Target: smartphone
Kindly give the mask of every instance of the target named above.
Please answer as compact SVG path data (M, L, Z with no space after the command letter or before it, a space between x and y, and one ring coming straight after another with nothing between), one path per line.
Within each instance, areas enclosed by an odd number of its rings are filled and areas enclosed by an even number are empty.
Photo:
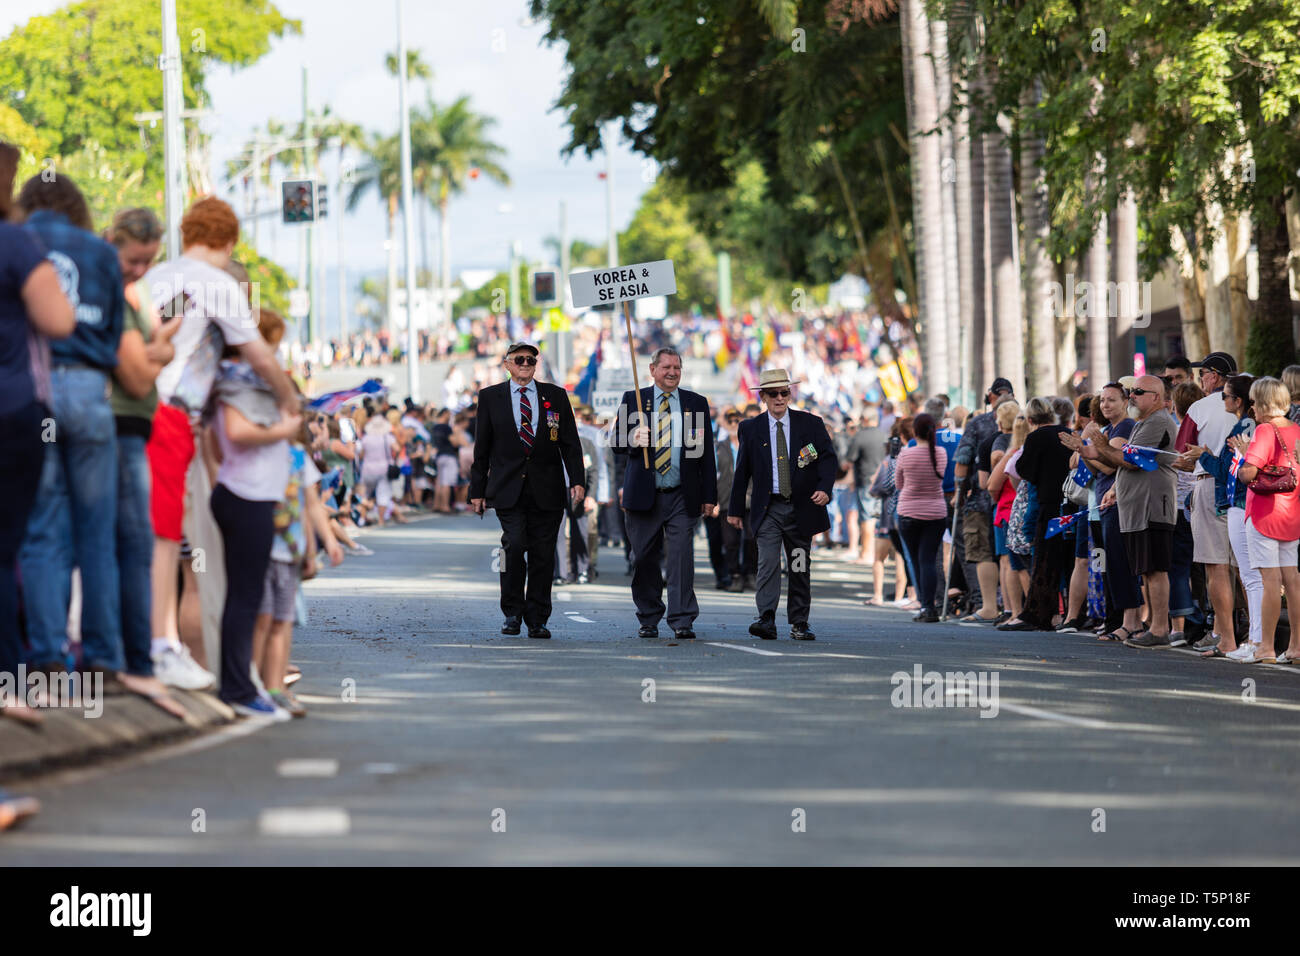
M344 418L340 419L339 424L341 440L350 443L356 440L356 434L354 424L351 418Z

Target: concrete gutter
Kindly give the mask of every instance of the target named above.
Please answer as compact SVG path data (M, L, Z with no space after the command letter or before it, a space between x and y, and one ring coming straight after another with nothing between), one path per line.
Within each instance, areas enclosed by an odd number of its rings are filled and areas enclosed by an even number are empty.
M82 709L69 707L40 710L45 719L39 727L30 727L13 719L0 718L0 783L7 783L65 768L77 766L195 736L233 721L236 717L229 707L209 693L172 689L171 693L188 711L190 719L183 721L168 714L141 697L131 694L105 697L101 716L88 718Z

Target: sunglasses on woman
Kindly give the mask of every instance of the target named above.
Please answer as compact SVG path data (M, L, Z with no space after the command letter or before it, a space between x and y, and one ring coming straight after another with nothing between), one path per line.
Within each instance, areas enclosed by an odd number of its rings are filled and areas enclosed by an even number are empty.
M521 366L533 366L537 364L537 358L530 356L516 356L513 360L514 364Z

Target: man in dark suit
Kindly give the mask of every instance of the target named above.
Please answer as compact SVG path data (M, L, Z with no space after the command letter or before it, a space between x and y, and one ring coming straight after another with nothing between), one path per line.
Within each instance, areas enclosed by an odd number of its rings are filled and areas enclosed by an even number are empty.
M830 528L827 507L839 465L833 444L821 417L788 408L793 384L785 370L763 370L758 387L768 411L740 424L738 451L728 521L734 528L742 527L745 487L753 480L749 519L758 541L758 571L756 601L759 617L749 628L751 634L766 639L777 639L775 615L780 597L780 553L784 546L789 577L787 615L793 640L813 640L816 636L807 628L811 601L810 557L812 537Z
M566 498L577 506L585 496L583 455L568 395L559 385L534 382L538 350L529 343L511 343L502 362L511 380L486 387L479 392L470 493L472 510L481 516L487 507L495 507L502 529L500 564L501 607L505 618L502 634L519 634L522 619L531 638L550 638L546 623L550 616L557 536L565 511ZM566 469L571 483L566 491Z
M718 499L720 512L717 516L706 519L706 527L709 532L710 555L718 582L718 588L738 593L744 589L744 576L742 568L742 530L735 528L726 521L731 496L738 443L736 435L742 413L734 406L726 409L720 420L715 451L718 476Z
M666 555L668 601L666 619L678 639L694 639L692 625L699 612L694 589L693 538L697 518L712 514L718 499L713 434L707 398L679 387L682 367L680 353L668 347L656 350L649 369L655 384L624 395L612 430L611 447L628 455L621 498L634 566L632 588L642 638L656 638L659 620L665 616L664 577L660 569L660 555Z

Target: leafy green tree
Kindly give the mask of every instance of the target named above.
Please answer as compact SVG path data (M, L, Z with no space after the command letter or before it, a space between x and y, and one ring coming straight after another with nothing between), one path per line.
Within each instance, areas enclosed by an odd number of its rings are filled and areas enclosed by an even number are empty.
M0 41L0 112L0 123L8 130L14 113L41 136L39 142L18 143L26 151L40 148L46 155L26 154L27 169L48 159L78 179L98 223L105 222L117 203L146 199L160 203L163 183L163 139L133 119L136 113L162 109L162 74L156 66L161 51L160 16L157 0L81 0L46 16L33 17ZM253 64L269 52L272 39L302 31L299 21L287 19L268 0L177 0L184 96L187 107L206 101L206 77L214 66L241 68Z

